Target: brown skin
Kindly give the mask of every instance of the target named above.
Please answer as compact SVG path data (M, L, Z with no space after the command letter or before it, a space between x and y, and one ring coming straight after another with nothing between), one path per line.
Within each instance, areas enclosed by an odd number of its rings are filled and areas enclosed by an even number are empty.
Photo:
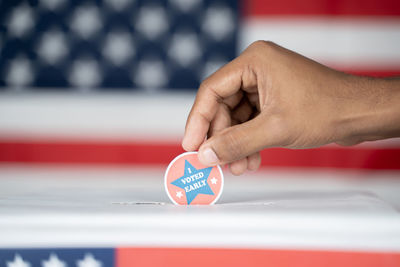
M361 142L396 137L400 137L400 79L378 79L355 76L336 71L270 42L258 41L251 45L238 57L214 73L201 84L187 121L185 134L182 144L183 148L188 151L199 150L199 158L202 163L208 166L219 164L229 164L231 172L237 175L241 174L246 170L257 170L261 161L259 151L265 148L278 147L298 149L316 147L331 143L346 145L356 144Z

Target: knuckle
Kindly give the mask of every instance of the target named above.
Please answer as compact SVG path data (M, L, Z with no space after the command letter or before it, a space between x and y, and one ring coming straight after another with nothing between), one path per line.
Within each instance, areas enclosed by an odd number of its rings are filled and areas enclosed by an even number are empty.
M258 40L254 42L248 47L252 48L261 49L270 49L276 47L276 44L274 42L267 40Z
M215 89L215 85L214 87L212 81L209 77L200 84L198 91L198 93L205 95L207 95L211 94L216 100L216 101L221 102L223 101L223 99L220 95Z
M272 57L277 53L278 49L278 45L271 41L270 41L259 40L254 42L247 48L245 52L247 60L249 64L257 67L259 63L265 62L271 62L271 57Z
M205 91L209 90L210 86L209 85L209 78L206 78L206 79L202 81L199 87L198 91L202 92Z

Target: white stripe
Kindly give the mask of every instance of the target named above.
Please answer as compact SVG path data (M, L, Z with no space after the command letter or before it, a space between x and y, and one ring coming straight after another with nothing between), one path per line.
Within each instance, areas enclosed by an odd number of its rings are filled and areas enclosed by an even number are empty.
M103 140L118 141L135 141L148 140L172 142L180 142L183 136L186 119L195 97L193 93L145 94L134 94L124 93L102 94L98 93L89 95L50 93L20 94L4 94L0 95L0 139L5 140L43 140L47 142L56 141L60 139L75 140L83 140L87 142ZM400 147L400 138L364 143L359 146L372 147Z
M57 93L48 94L36 93L34 94L0 94L0 137L5 138L9 137L14 138L38 137L47 139L65 137L71 139L96 139L96 138L117 140L122 139L132 139L136 140L145 139L151 139L180 141L183 135L186 119L194 99L193 93L144 94L133 93L121 94L116 93L108 94L99 93L88 95L84 95L67 93L63 94Z
M254 41L259 40L268 40L324 63L343 68L353 68L361 70L366 69L400 69L400 19L350 18L324 18L316 17L299 18L279 17L269 18L254 18L245 20L242 25L239 49L242 50Z

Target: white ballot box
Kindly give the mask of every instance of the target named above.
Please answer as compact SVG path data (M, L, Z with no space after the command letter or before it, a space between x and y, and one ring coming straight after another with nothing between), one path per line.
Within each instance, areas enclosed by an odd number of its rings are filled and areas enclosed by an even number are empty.
M307 183L301 178L296 182L282 176L280 182L270 182L259 177L278 175L264 172L237 178L227 175L223 195L216 205L208 206L177 206L170 203L163 187L163 169L118 168L114 169L98 167L94 169L49 167L3 167L0 172L0 266L57 266L61 267L72 266L84 267L99 266L309 266L400 266L400 213L392 204L364 188L344 187L331 182L325 187L314 178Z

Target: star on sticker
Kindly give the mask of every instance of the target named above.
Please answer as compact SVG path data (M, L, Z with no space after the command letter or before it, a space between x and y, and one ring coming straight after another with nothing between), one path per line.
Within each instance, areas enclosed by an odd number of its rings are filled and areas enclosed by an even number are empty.
M65 262L60 260L56 254L52 253L52 255L51 253L48 260L46 260L42 261L42 267L66 267L66 266Z
M181 198L183 195L181 191L179 191L176 193L176 197Z
M6 262L7 267L29 267L32 265L28 262L23 260L21 256L19 254L15 254L13 261L10 261Z
M170 183L176 186L185 190L187 202L189 205L193 201L198 194L214 195L214 193L207 182L208 177L212 169L212 167L201 169L198 170L194 167L185 159L185 164L184 175Z
M217 180L214 176L211 180L212 185L213 184L217 184L218 178Z
M102 265L102 263L94 258L92 254L88 253L90 254L85 254L84 259L80 260L77 261L77 266L80 267L101 267Z

